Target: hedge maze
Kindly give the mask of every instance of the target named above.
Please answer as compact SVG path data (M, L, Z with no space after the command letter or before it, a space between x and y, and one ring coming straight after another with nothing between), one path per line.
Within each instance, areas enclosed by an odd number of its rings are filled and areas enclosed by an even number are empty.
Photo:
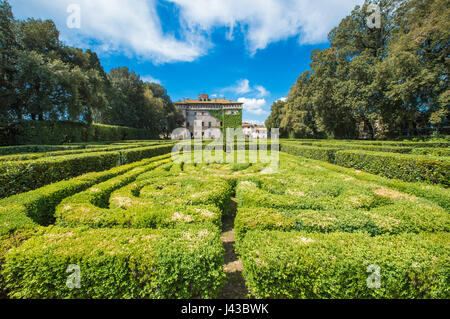
M337 141L335 146L301 145L302 141L281 141L281 149L296 155L281 153L279 171L266 173L267 163L199 163L173 162L170 152L173 144L149 141L90 145L72 149L37 153L20 153L4 155L2 164L20 168L3 170L0 176L4 182L21 176L13 195L5 186L0 204L0 297L16 298L217 298L226 283L224 268L224 249L221 238L223 219L232 216L230 201L234 196L237 203L237 214L235 220L236 250L243 265L243 275L250 294L257 298L450 298L450 239L449 192L444 183L433 185L430 181L414 183L370 174L361 170L331 164L345 151ZM416 146L407 152L374 152L394 156L417 156L441 163L430 170L445 169L445 147L434 145L438 152L430 150L415 155ZM81 271L79 286L73 288L67 283L73 265ZM100 167L88 166L87 162L100 163L103 156L113 157ZM26 172L38 177L39 182L29 187ZM438 180L448 180L448 172L440 170ZM70 165L75 155L82 161L74 167ZM404 145L389 145L388 148L408 148ZM27 170L21 169L24 162L30 165ZM369 145L380 149L385 145ZM359 149L353 152L373 152Z
M380 177L370 181L349 175L346 168L336 172L326 168L317 161L282 156L280 174L273 176L254 178L237 183L236 194L239 206L235 224L238 252L242 257L246 282L253 295L260 298L448 298L450 293L448 283L450 272L448 265L450 260L449 239L450 222L449 211L436 202L417 196L415 187L386 187ZM370 278L371 265L380 270L380 287L370 288L366 281ZM441 195L442 188L422 185L437 197ZM446 189L447 202L449 193Z

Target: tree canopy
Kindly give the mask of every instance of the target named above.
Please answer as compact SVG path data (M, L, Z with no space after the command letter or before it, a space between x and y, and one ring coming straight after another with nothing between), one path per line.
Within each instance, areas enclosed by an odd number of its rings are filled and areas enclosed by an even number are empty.
M324 50L314 50L311 55L311 69L301 74L291 89L285 103L276 102L272 107L272 113L266 123L269 128L279 126L282 132L291 137L377 138L392 137L432 128L439 129L448 125L449 107L449 89L448 85L450 42L450 0L381 0L371 1L367 0L362 7L358 6L329 33L330 47ZM381 28L370 28L367 23L367 19L371 13L368 9L369 4L377 4L381 10Z
M52 20L29 19L23 22L15 19L8 1L0 0L0 124L4 125L25 119L58 121L65 120L118 125L147 129L153 131L155 135L166 134L182 121L182 114L175 108L163 87L154 83L144 83L139 75L125 68L116 68L106 74L96 53L91 51L68 46L59 40L59 32Z

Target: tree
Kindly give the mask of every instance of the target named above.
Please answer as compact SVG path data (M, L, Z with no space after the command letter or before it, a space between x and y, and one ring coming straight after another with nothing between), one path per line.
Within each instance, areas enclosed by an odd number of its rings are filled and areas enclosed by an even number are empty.
M6 123L12 115L21 116L21 109L17 106L15 98L13 82L14 73L15 71L14 64L17 46L16 35L16 24L11 7L8 2L4 0L0 0L0 123Z
M278 100L273 103L271 107L271 113L267 120L266 119L265 124L269 132L272 128L279 128L280 130L280 136L284 136L284 132L281 127L281 123L284 117L283 110L285 106L286 102L282 100Z
M281 109L274 108L269 122L282 115L281 125L292 137L320 137L324 134L329 137L340 138L399 136L405 131L409 134L420 129L426 129L433 125L439 129L448 123L450 93L448 88L450 25L449 19L450 11L449 0L412 0L408 1L394 0L367 0L362 7L358 6L329 33L330 48L313 51L311 55L312 62L310 71L301 75L290 91L287 102ZM367 9L369 4L378 4L381 9L381 28L370 28L366 21L369 13Z

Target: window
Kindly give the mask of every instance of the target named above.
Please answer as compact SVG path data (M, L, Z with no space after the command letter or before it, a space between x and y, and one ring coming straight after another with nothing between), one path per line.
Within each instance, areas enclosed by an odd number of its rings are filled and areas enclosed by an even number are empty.
M210 121L208 124L208 127L211 127L212 125L212 123Z

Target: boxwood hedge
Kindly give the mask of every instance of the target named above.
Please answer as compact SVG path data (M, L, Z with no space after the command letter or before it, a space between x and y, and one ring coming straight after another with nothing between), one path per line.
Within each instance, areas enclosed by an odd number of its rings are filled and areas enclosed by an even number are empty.
M289 154L294 155L301 156L313 159L320 160L332 163L335 161L335 153L339 150L338 148L322 147L302 145L295 143L281 143L281 147L280 150Z
M231 185L224 180L217 178L198 177L192 176L167 177L139 180L112 193L110 200L110 208L122 208L126 209L135 206L154 204L167 205L171 204L180 205L213 205L219 208L219 209L226 214L232 191Z
M334 232L366 232L373 236L384 234L417 233L424 232L450 232L450 215L440 207L433 207L404 200L394 204L375 208L370 210L283 210L260 207L251 207L239 208L235 222L235 227L237 242L242 241L246 233L252 230L273 230L329 233Z
M0 157L0 161L6 161L4 162L13 161L21 161L30 160L68 155L77 154L84 154L96 152L104 152L117 151L129 149L134 149L146 146L161 145L157 142L147 142L149 143L131 144L107 145L92 148L94 147L88 147L80 149L74 149L58 151L34 153L18 154L3 156Z
M206 228L182 230L90 229L49 227L43 235L33 237L18 247L8 252L5 257L5 264L2 271L9 297L14 298L108 298L112 299L125 298L212 298L217 296L224 283L225 275L222 269L224 254L218 233ZM70 289L67 284L69 274L67 270L70 265L77 265L80 270L80 288Z
M119 208L110 209L97 207L93 205L79 204L63 204L56 210L56 225L64 227L75 227L83 225L93 228L186 228L187 226L200 224L216 226L216 231L220 230L222 211L215 206L199 205L191 206L150 204L130 208L126 210Z
M96 152L79 155L79 154L25 161L17 161L0 163L0 198L35 189L45 185L93 171L103 171L122 164L130 163L147 158L169 153L172 149L172 145L159 145L127 150L108 152Z
M73 179L48 185L30 192L19 194L0 200L0 235L7 234L19 229L30 227L34 227L36 224L47 225L51 224L54 220L55 207L65 198L85 190L95 184L100 183L108 179L125 173L137 167L159 161L166 160L170 155L163 155L161 156L152 158L126 165L114 168L106 171L86 174Z
M337 233L326 234L270 231L251 231L245 237L239 249L243 262L243 273L251 293L258 298L325 298L334 299L347 298L351 299L358 298L437 298L448 299L450 295L450 288L448 284L450 276L448 243L450 239L450 233L428 234L412 234L371 236L367 234ZM375 283L374 272L379 269L379 285L368 285Z
M433 159L427 156L415 155L398 154L378 152L360 151L348 150L350 151L340 151L336 153L336 164L346 167L350 167L363 170L368 172L385 176L391 178L397 178L408 182L423 181L434 183L439 183L448 186L450 185L450 161L445 156L440 159Z

